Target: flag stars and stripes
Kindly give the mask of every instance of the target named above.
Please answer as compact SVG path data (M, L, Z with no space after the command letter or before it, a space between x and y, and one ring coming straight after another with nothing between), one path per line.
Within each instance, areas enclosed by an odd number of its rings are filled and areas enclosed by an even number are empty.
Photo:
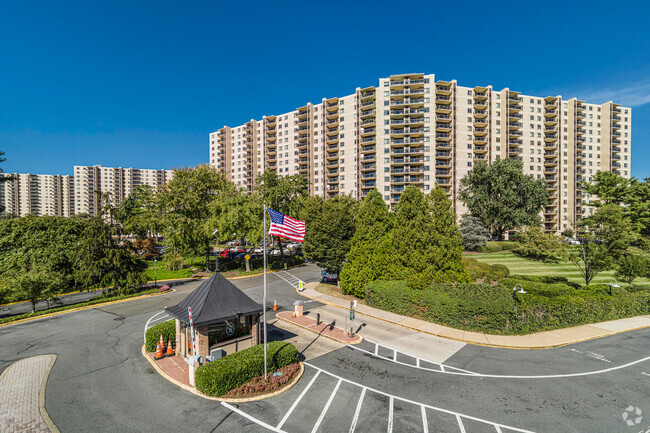
M271 219L271 223L269 235L279 236L300 242L304 242L305 228L305 221L300 221L290 217L280 212L267 208L269 214Z

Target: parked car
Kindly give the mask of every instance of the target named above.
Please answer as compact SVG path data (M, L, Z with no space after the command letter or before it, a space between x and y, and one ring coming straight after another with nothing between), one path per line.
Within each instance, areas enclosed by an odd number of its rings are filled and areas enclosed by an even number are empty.
M256 248L252 251L256 254L263 254L263 248L261 247L257 248Z
M229 252L228 250L224 250L219 253L220 258L221 257L227 257L227 256Z
M338 279L338 275L335 273L328 273L328 272L324 270L322 271L321 272L321 281L324 282L336 282Z

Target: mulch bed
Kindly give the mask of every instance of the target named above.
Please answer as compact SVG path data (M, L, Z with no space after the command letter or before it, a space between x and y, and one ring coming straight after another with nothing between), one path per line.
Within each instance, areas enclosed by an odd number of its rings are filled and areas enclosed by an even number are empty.
M254 378L245 384L233 389L221 397L234 398L247 398L265 395L278 391L288 384L294 376L300 372L300 364L289 364L276 372L282 372L282 376L273 376L270 371L268 383L264 381L264 376L259 376Z

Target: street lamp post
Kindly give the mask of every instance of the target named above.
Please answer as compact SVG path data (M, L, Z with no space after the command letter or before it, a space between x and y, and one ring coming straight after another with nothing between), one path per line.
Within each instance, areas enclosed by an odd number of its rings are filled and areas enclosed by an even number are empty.
M527 293L524 289L520 284L516 284L513 289L513 297L515 305L515 315L519 314L518 313L517 302L518 304L518 299L516 295L518 293L522 294L526 294ZM516 289L520 288L519 289L519 290Z
M620 288L620 285L618 285L616 279L614 279L610 281L609 286L609 294L611 297L612 293L612 287L615 288Z
M154 258L154 287L157 287L157 260L158 259Z

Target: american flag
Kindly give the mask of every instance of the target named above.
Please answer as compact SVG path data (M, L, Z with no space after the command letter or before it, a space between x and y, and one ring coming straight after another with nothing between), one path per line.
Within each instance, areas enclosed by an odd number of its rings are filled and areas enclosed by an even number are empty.
M304 242L305 228L305 221L299 221L284 214L274 210L267 208L269 214L271 219L271 224L269 234L279 236L301 242Z

